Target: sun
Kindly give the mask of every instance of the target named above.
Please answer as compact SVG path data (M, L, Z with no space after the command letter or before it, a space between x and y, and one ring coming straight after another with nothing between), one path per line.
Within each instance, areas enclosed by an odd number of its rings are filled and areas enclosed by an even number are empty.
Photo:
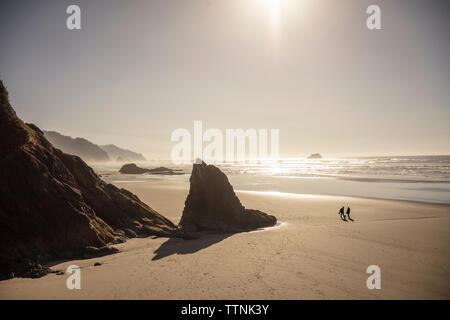
M275 8L280 7L280 6L283 1L284 0L261 0L267 3L271 8Z
M283 12L288 6L291 7L291 0L259 0L263 7L265 7L264 9L267 13L270 25L272 29L277 30L279 27L283 14Z
M269 9L269 12L272 23L278 23L280 18L281 9L283 0L263 0L267 5Z

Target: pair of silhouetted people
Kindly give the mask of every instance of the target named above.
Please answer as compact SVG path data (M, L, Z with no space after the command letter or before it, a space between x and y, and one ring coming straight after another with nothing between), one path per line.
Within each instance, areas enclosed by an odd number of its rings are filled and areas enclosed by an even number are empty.
M347 215L348 220L353 221L352 217L351 219L350 216L350 212L351 210L349 206L347 209L345 214L344 210L345 212L345 208L343 205L339 211L340 217L342 220L347 221L346 217L345 216L346 213Z

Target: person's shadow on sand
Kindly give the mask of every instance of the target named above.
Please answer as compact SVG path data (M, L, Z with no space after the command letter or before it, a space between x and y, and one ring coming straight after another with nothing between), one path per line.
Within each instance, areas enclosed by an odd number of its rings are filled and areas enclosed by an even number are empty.
M225 239L233 235L231 232L227 234L201 234L199 238L191 239L174 238L170 238L154 251L155 255L151 260L158 260L173 254L191 254L208 247Z

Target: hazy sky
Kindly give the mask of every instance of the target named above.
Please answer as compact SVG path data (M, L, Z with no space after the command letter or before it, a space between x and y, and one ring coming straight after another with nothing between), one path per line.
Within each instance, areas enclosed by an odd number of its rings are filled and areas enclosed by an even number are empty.
M303 156L317 151L327 156L433 154L450 154L450 1L405 1L265 0L255 0L61 1L2 1L0 16L0 77L9 89L12 103L21 118L44 129L55 130L67 135L84 137L98 144L112 143L144 153L150 158L168 158L175 143L170 141L171 132L178 127L193 130L193 120L202 120L204 128L280 128L280 156ZM366 27L366 9L369 4L378 4L381 8L382 30L369 31ZM81 30L71 31L66 29L66 7L77 3L81 8Z

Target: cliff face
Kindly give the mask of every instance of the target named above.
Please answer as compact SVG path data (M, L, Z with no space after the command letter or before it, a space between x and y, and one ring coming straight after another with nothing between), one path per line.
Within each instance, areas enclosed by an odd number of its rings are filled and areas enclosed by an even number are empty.
M123 242L130 237L154 235L161 236L169 236L176 227L170 221L142 202L131 192L116 187L101 180L89 166L77 156L66 154L52 146L44 136L42 131L34 125L25 123L18 118L10 104L6 89L0 80L0 276L1 280L15 275L24 276L42 275L46 272L39 263L51 260L107 253L113 251L105 246L109 243Z
M206 231L227 232L236 232L247 231L275 225L277 220L276 217L267 214L258 210L245 209L240 202L226 176L217 167L203 163L201 164L194 164L190 180L190 190L185 205L180 223L180 227L186 232Z

